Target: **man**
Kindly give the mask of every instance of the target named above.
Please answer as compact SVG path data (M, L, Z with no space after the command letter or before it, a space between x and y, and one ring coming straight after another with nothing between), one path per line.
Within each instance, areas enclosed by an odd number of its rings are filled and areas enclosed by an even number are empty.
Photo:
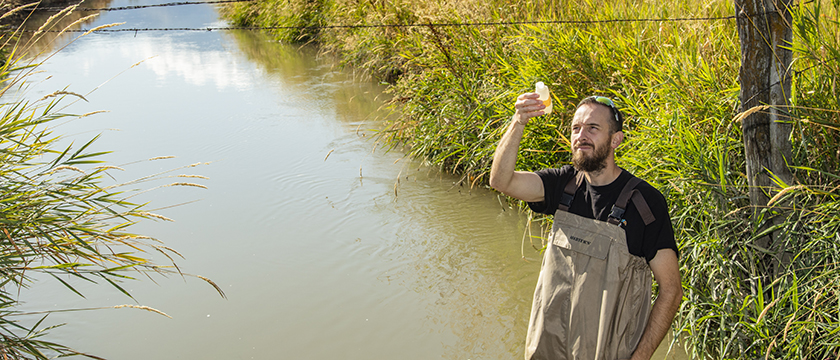
M535 172L515 171L518 148L526 125L533 118L544 114L545 106L535 92L519 95L515 105L516 111L495 152L490 177L490 185L504 194L527 202L532 211L555 215L554 227L549 237L534 298L526 342L525 359L617 359L648 360L669 330L682 298L677 249L665 199L659 191L616 165L615 150L623 140L622 123L624 118L610 99L603 97L587 97L577 107L571 127L572 166ZM651 308L651 271L659 286L659 294Z

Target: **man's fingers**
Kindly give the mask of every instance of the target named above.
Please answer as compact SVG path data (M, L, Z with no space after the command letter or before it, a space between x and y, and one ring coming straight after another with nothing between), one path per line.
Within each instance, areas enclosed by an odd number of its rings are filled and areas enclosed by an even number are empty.
M545 108L544 102L534 99L521 99L516 102L515 107L517 110L524 111L532 111L541 110Z
M542 110L546 107L542 101L536 100L539 98L539 94L535 93L525 93L518 96L515 107L520 123L525 124L532 118L546 114Z
M519 102L526 101L531 99L535 100L539 98L539 94L535 93L523 93L517 97L517 103Z
M532 118L544 115L544 111L539 110L541 111L521 112L517 112L516 117L515 115L514 119L518 119L517 121L521 124L527 124Z
M516 110L522 112L529 112L542 110L546 107L541 101L537 100L525 100L517 103L515 105Z

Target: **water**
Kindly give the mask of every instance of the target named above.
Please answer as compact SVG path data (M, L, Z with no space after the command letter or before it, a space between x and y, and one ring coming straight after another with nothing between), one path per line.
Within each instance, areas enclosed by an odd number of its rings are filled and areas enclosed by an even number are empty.
M92 150L115 151L104 158L116 166L158 156L176 155L174 159L139 162L112 173L118 182L199 162L207 164L174 172L202 174L207 188L162 188L138 198L176 222L144 222L133 231L155 236L186 257L178 262L183 271L212 278L228 296L223 300L208 284L193 278L160 278L124 282L136 302L108 286L74 283L87 297L81 299L52 279L40 279L38 285L21 293L25 309L39 310L139 304L165 311L172 319L140 310L118 309L52 314L46 322L68 324L51 332L50 339L109 359L484 359L517 358L522 354L530 303L539 266L538 253L522 242L528 216L508 207L494 192L455 185L458 179L376 147L371 138L384 113L378 109L389 99L380 85L354 78L351 71L337 70L330 59L317 59L313 51L281 44L253 32L138 32L88 35L72 43L41 65L45 73L25 96L36 99L65 87L87 98L68 107L67 112L109 111L59 126L55 129L77 144L101 133ZM124 21L129 28L224 26L210 6L183 6L103 13L84 28ZM140 5L137 1L98 2L90 7ZM71 39L65 36L39 49L53 49Z

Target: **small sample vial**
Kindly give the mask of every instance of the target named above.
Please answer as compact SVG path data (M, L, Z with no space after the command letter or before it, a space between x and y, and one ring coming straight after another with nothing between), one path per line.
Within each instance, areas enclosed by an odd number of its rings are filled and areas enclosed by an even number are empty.
M542 82L536 82L536 91L539 95L539 100L543 101L543 103L546 107L543 112L547 115L552 112L552 102L550 97L550 93L548 87Z

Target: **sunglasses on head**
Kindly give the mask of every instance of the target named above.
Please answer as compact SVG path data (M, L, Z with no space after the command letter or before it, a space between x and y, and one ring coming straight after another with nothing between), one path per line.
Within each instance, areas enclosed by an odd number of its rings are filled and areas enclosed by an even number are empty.
M590 98L597 102L610 108L611 109L613 114L616 121L616 122L620 124L620 121L618 115L618 111L613 101L609 98L601 96L590 96Z

